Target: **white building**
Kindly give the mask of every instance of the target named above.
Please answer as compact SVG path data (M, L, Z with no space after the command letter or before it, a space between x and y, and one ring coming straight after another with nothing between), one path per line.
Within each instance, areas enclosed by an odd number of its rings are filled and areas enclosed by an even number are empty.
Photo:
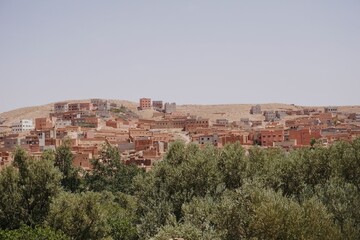
M199 144L203 145L206 144L211 144L215 145L219 142L219 138L217 134L212 134L214 135L204 135L199 137Z
M69 120L57 119L55 123L55 128L65 128L67 126L71 126L72 124L71 120Z
M165 103L165 113L171 113L176 112L176 103Z
M12 124L12 131L13 133L17 133L27 131L34 130L34 125L32 120L26 119L21 119L21 120Z

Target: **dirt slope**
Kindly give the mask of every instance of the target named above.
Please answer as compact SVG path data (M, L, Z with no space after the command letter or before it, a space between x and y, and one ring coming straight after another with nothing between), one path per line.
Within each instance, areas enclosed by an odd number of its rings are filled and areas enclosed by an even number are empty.
M212 121L223 118L233 121L238 121L242 118L250 118L250 120L262 120L265 118L260 115L252 115L248 112L252 104L224 104L220 105L183 105L177 106L177 111L199 116L204 118L208 118ZM4 131L5 127L3 126L11 126L12 123L21 119L35 119L35 118L48 116L53 110L53 103L51 103L46 105L22 108L16 109L8 112L0 113L0 131ZM138 111L137 109L138 103L122 100L109 100L111 103L115 103L119 105L123 105L138 114L142 118L152 118L154 111L152 110ZM261 104L262 110L294 110L303 108L304 107L286 104L274 103L268 104ZM339 111L344 112L360 112L360 105L358 106L343 106L339 107ZM88 99L86 100L64 100L70 102L82 102L91 101ZM310 107L315 108L323 110L323 107Z

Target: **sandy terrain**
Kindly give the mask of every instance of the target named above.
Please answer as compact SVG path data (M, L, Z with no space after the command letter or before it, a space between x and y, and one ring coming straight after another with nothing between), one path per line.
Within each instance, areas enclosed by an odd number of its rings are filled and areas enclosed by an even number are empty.
M54 103L50 103L45 105L22 108L17 109L6 112L0 113L0 132L12 130L6 127L11 126L12 123L17 121L21 119L33 119L41 117L45 117L49 115L49 113L53 112L53 107ZM131 101L117 100L108 100L112 103L115 103L119 105L123 105L128 108L134 111L135 112L137 112L137 103L129 102ZM64 100L64 102L73 102L71 103L80 102L89 102L90 100L88 99L86 100Z
M242 118L250 118L250 120L262 120L265 118L260 115L252 115L248 112L252 104L230 104L226 105L181 105L176 107L179 112L189 113L192 115L196 115L204 118L208 118L212 121L219 119L227 119L231 121L238 121ZM20 119L31 119L48 116L49 113L53 111L53 103L46 105L22 108L2 113L0 113L0 131L9 130L5 127L10 125L14 122ZM154 111L152 110L138 111L137 109L138 103L121 100L108 100L119 105L123 105L138 114L142 118L150 119L153 115ZM293 110L300 109L303 107L286 104L273 103L271 104L261 104L262 110ZM343 106L339 107L339 111L344 112L360 112L360 105L358 106ZM89 100L68 100L68 102L79 102L90 101ZM324 109L321 107L309 107L313 108Z
M177 110L200 116L204 118L208 118L213 121L217 119L227 119L231 121L238 121L242 118L248 118L251 120L262 120L265 118L260 115L250 115L249 111L252 105L250 104L230 104L226 105L188 105L178 106ZM261 104L262 110L295 110L300 108L291 105L283 104Z

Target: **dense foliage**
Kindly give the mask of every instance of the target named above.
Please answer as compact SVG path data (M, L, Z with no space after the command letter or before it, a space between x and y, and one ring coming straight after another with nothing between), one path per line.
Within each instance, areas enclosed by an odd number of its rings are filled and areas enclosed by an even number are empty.
M313 146L288 152L278 148L266 149L254 147L247 151L239 144L226 145L222 150L209 145L203 148L193 144L186 145L180 141L172 144L163 160L155 165L151 171L146 173L134 166L124 165L116 148L106 144L98 158L93 160L94 170L87 174L71 166L73 157L67 142L55 151L46 151L40 159L30 158L23 149L16 149L13 166L6 167L0 173L0 239L118 239L133 240L142 239L167 240L173 238L181 238L194 240L239 239L360 239L360 138L351 143L339 142L329 147Z

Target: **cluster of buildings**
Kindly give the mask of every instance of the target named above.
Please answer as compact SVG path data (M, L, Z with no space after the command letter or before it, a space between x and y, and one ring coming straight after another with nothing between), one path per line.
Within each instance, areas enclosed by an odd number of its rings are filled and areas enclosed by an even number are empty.
M160 101L152 101L148 98L141 98L138 107L139 111L152 109L155 117L148 119L142 119L122 106L100 99L94 99L84 102L63 102L55 103L53 109L47 117L31 119L22 119L12 124L12 133L0 134L0 168L12 162L12 153L17 146L21 146L36 158L40 156L45 149L55 149L66 140L71 142L71 149L74 154L74 165L87 170L92 170L91 159L98 156L105 142L117 147L121 153L122 159L126 164L134 164L149 170L154 163L162 158L170 143L180 138L188 142L198 143L201 147L209 143L220 148L226 144L238 142L246 147L254 145L259 145L265 147L282 147L288 149L312 145L315 141L319 144L327 145L339 140L351 141L360 136L360 113L343 113L338 111L337 107L327 107L321 110L315 109L306 109L281 111L277 110L262 111L260 104L250 108L250 114L257 115L257 118L241 118L237 121L231 121L225 118L217 119L213 122L208 119L176 111L176 103L164 103Z
M123 106L119 106L106 100L98 99L91 99L90 101L82 102L63 102L55 103L52 110L47 117L31 119L22 119L12 124L10 133L0 134L0 168L8 164L12 161L12 153L18 145L29 152L29 154L35 157L40 157L43 151L50 149L54 150L65 141L71 141L71 149L74 155L74 165L82 168L86 170L92 170L91 159L99 155L102 147L106 142L114 146L118 147L122 155L122 160L127 164L133 163L147 169L151 167L153 163L161 158L168 148L169 142L174 141L172 134L157 130L151 129L138 118L136 114L127 109Z
M175 113L176 111L176 103L165 103L164 105L162 100L159 100L153 101L149 98L141 98L139 102L139 106L138 109L141 110L153 109L160 112L169 113Z

